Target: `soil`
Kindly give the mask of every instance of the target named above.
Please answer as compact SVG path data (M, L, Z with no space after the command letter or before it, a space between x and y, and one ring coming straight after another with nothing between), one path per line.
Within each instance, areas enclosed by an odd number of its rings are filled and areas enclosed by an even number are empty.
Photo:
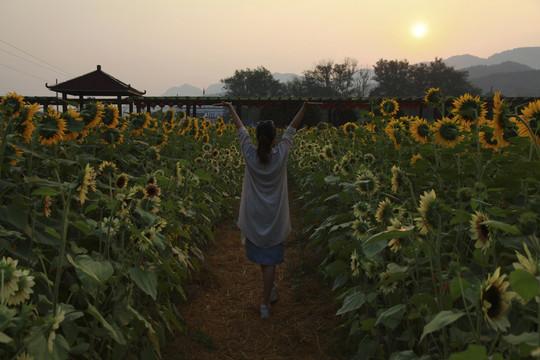
M345 359L346 337L339 328L339 319L336 315L337 308L334 302L335 295L323 282L317 270L322 258L315 250L307 247L307 240L298 235L300 230L293 213L293 232L286 241L285 263L277 267L275 282L279 290L279 300L271 306L270 319L260 319L259 308L262 290L262 274L260 268L245 258L245 250L240 241L240 233L233 219L225 220L214 232L215 240L205 249L205 261L200 272L196 274L188 287L188 301L179 305L178 309L184 320L184 330L175 334L162 353L163 359L341 359Z

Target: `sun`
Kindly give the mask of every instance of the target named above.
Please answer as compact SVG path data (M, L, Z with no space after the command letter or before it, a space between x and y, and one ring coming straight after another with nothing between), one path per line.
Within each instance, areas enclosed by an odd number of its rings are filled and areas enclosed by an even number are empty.
M425 25L423 24L418 24L416 25L415 25L412 32L415 37L422 37L426 34L427 30Z

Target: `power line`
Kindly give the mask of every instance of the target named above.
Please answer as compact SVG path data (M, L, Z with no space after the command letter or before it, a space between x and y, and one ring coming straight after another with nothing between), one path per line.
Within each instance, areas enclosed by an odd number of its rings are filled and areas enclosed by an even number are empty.
M46 82L50 81L42 78L34 75L17 69L7 65L3 64L0 63L0 65L10 69L26 75L42 80Z
M0 42L2 42L10 46L27 55L50 66L62 72L71 76L74 76L68 72L61 69L31 54L30 54L27 52L5 41L0 39Z
M68 75L68 74L60 72L50 68L44 66L40 64L30 60L24 58L18 55L12 53L4 49L1 49L0 47L0 50L18 58L33 64L41 67L50 71L52 71L64 76Z

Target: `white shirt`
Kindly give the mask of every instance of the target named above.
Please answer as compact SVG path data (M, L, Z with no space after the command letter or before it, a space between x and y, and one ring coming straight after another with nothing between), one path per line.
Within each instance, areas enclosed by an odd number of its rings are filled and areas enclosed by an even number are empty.
M241 148L246 164L239 212L238 225L245 237L261 248L268 248L277 245L285 240L292 230L289 213L287 178L287 161L289 152L296 130L296 128L288 127L276 148L272 149L269 163L263 164L259 161L255 147L251 141L249 133L243 125L237 132Z

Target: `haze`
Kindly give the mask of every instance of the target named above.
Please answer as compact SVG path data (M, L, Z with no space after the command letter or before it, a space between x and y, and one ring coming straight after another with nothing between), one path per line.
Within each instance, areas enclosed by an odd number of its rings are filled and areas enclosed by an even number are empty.
M413 63L464 54L486 57L498 52L519 47L538 46L540 37L540 0L518 0L511 3L500 0L441 0L437 1L413 0L279 0L265 1L243 0L203 0L193 1L157 0L152 1L134 0L29 0L21 1L3 0L0 7L0 94L15 91L24 95L55 95L44 86L63 81L95 70L97 63L106 72L150 95L161 95L169 88L187 83L203 88L233 74L236 69L254 68L261 65L273 72L300 74L322 60L333 60L340 62L347 57L357 59L360 67L372 67L378 59L406 59ZM413 30L420 23L427 29L423 36L415 36Z

